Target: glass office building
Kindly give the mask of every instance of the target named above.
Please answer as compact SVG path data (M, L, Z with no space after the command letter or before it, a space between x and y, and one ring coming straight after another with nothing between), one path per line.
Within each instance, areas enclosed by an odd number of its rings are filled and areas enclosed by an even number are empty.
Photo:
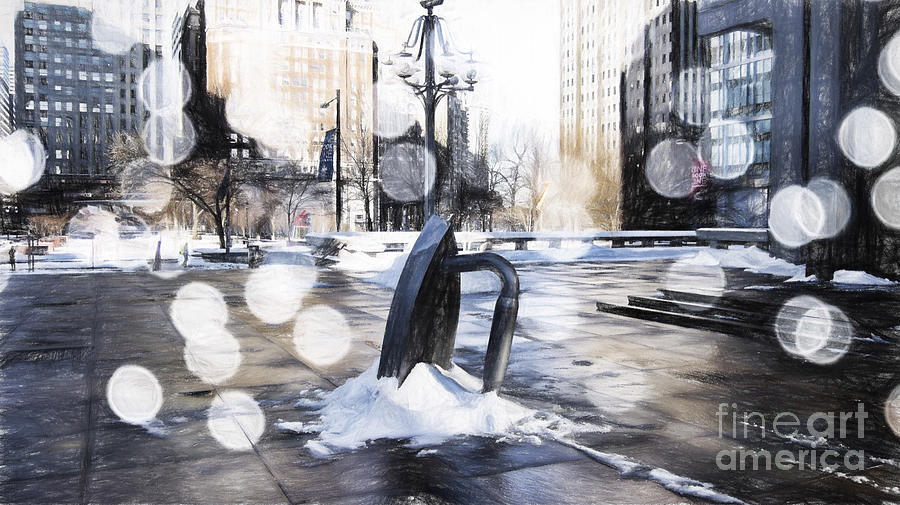
M717 222L721 226L764 227L766 223L770 167L772 116L772 75L773 53L771 39L766 33L741 29L713 36L708 39L710 69L709 74L709 130L704 141L704 154L710 166L710 171L718 176Z
M93 176L105 174L108 163L107 143L115 131L140 131L143 118L142 104L138 96L138 80L151 55L147 47L136 43L129 52L121 55L107 54L94 47L91 34L92 12L82 8L26 2L23 10L18 13L15 25L16 124L18 128L28 129L38 134L45 146L48 157L46 165L48 174Z

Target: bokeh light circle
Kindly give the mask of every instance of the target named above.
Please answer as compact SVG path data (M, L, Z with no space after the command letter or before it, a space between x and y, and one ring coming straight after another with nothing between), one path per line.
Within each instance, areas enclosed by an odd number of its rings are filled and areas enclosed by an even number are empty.
M744 175L755 160L755 139L745 123L732 123L724 125L711 127L706 130L701 140L701 146L703 157L709 164L709 174L719 180L732 180ZM712 156L712 149L718 150L717 157ZM713 138L714 129L717 135Z
M891 228L900 229L900 167L895 167L885 172L877 179L872 188L871 203L874 213L883 224Z
M856 165L865 168L873 168L879 166L889 159L895 148L897 141L896 129L893 122L885 113L870 107L859 107L848 114L841 122L838 133L838 140L839 146L846 157Z
M878 74L884 86L891 92L896 95L900 95L900 35L895 35L885 45L879 57L878 68Z
M688 142L677 140L665 140L654 146L646 160L645 173L646 179L655 192L665 197L674 199L687 197L692 192L692 174L695 168L702 162L695 146Z
M775 328L780 345L789 353L819 365L827 365L835 363L843 357L849 349L852 341L853 327L846 315L841 310L814 297L806 295L802 295L793 298L784 304L780 310L776 319Z
M695 293L713 297L721 297L724 292L726 284L725 272L720 266L712 264L696 264L694 258L677 260L668 269L665 281L666 289L673 291Z
M770 232L777 241L789 248L795 248L800 247L821 236L826 221L824 209L822 203L814 192L797 184L780 189L771 200L768 224Z
M112 411L125 422L138 425L146 424L155 418L163 403L163 393L162 388L154 374L145 368L137 365L123 365L116 370L107 382L106 395L107 401Z
M191 79L188 73L181 63L173 59L167 58L161 58L153 61L143 72L140 78L139 85L140 95L147 111L155 114L172 111L180 111L189 100L191 93Z
M213 400L211 406L207 412L207 426L212 436L224 447L231 450L243 451L250 450L262 435L265 429L265 416L258 404L250 395L240 391L228 391L218 394Z
M218 290L207 284L199 282L192 282L180 288L170 307L170 316L175 327L186 341L195 341L199 342L213 338L224 328L228 318L228 312L224 297Z
M25 190L39 181L43 175L46 162L46 154L42 143L37 136L25 130L17 130L11 134L0 138L0 189L0 193L10 194Z
M341 360L349 350L352 339L352 335L343 315L334 309L323 305L316 305L303 310L298 314L294 328L294 344L297 352L303 360L315 366L329 366Z
M433 187L435 166L434 157L430 154L426 154L424 147L410 142L403 142L390 146L385 152L381 161L381 173L383 189L388 196L395 201L404 203L420 201L424 198L426 181L430 181ZM426 156L430 157L430 163L426 163Z
M190 118L183 112L169 113L152 114L147 120L142 131L142 137L149 159L156 164L167 166L176 164L186 159L192 152L196 144L196 131Z
M851 201L845 189L838 182L822 177L816 177L806 186L815 196L823 210L823 221L816 238L833 238L843 231L852 216L852 206ZM805 225L811 230L817 228L815 223Z
M261 320L269 324L281 324L293 318L300 308L303 299L313 287L316 281L317 271L311 267L288 265L264 265L251 273L247 281L244 292L246 301L252 313Z
M233 376L238 370L242 360L239 341L223 328L218 331L208 333L202 338L187 341L184 350L184 359L187 369L204 382L211 384L222 384Z
M896 436L900 437L900 386L896 386L889 395L885 403L885 408L884 412L886 421L889 427Z

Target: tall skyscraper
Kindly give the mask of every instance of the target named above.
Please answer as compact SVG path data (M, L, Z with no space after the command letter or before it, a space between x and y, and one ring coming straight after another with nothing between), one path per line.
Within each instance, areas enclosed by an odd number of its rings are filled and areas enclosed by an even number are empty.
M561 7L561 54L560 137L561 151L570 155L595 159L601 158L605 169L617 172L621 166L620 83L622 73L632 51L636 49L630 42L636 40L646 21L644 0L640 2L622 2L615 0L563 0Z
M604 185L621 185L620 191L642 184L645 143L653 134L673 130L683 123L700 124L705 120L703 104L694 98L702 95L696 89L706 81L696 34L696 9L694 0L643 0L632 2L612 0L563 0L561 7L561 95L560 148L564 156L587 162L604 175ZM630 227L629 217L646 211L646 203L656 198L651 194L637 196L622 193L623 226ZM640 209L629 208L633 204L640 204Z
M114 132L122 130L139 131L143 113L141 101L138 97L138 80L150 57L149 51L135 44L128 53L120 55L107 54L95 47L91 35L92 12L82 8L25 2L15 21L15 53L16 83L15 110L17 127L31 130L38 134L47 151L47 174L96 176L105 174L108 166L108 141Z
M10 88L10 74L9 54L6 47L0 45L0 137L10 134L13 129L14 122L12 106L12 100Z
M365 0L266 0L252 3L221 0L206 0L205 5L206 31L206 91L226 100L225 113L228 124L237 133L254 140L261 154L265 157L287 159L300 164L311 173L317 169L320 144L325 132L335 126L335 110L321 106L336 96L336 90L341 89L341 119L345 145L353 149L359 127L372 135L373 57L372 27L373 3Z

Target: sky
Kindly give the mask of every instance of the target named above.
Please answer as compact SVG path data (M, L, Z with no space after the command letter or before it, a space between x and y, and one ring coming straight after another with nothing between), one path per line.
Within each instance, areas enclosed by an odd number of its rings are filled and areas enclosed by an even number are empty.
M518 129L534 129L554 145L558 137L559 115L559 0L447 0L434 11L449 22L458 46L472 48L481 64L481 79L472 98L473 103L483 105L491 111L491 138L502 143L504 136ZM396 24L396 33L401 34L395 42L379 40L379 47L386 52L398 51L414 19L424 12L417 0L375 0ZM22 9L23 0L0 0L0 42L12 52L14 44L14 21L16 13ZM52 3L89 7L96 2L104 4L115 1L132 1L136 3L141 0L56 0Z

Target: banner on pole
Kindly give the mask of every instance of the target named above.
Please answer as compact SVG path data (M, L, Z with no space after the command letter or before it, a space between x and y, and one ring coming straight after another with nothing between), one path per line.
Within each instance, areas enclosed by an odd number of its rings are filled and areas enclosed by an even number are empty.
M332 180L334 172L334 155L335 129L327 130L320 154L320 158L318 174L318 181L323 182L327 182Z

